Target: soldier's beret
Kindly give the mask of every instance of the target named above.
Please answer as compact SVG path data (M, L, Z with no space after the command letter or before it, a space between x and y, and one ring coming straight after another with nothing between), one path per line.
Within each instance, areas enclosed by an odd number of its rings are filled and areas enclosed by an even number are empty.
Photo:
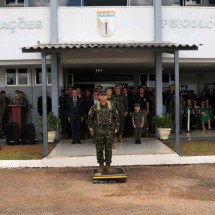
M19 90L15 90L15 94L19 94L21 92Z
M140 104L139 103L135 103L134 106L135 107L140 107Z

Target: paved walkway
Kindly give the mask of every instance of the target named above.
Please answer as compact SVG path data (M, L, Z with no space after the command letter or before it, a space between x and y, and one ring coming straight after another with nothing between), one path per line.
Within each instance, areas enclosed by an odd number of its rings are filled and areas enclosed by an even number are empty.
M143 138L142 140L142 144L134 144L134 142L133 138L127 138L124 143L122 143L118 144L117 148L113 150L113 155L134 155L155 154L175 154L175 152L173 151L168 147L160 141L154 138ZM50 158L53 157L69 157L90 156L95 156L96 152L95 145L91 139L87 140L86 140L81 144L71 144L71 140L61 140L61 141L52 151L48 157Z

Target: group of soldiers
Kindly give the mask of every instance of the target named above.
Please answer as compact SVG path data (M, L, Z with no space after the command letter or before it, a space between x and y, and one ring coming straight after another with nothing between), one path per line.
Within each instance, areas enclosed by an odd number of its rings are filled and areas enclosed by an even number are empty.
M21 119L22 117L22 122L25 123L27 118L28 110L28 104L27 100L24 96L24 93L21 91L17 90L15 91L15 95L13 99L8 98L5 91L4 90L0 92L0 139L1 137L2 139L6 132L6 127L10 120L10 105L23 105L22 114Z

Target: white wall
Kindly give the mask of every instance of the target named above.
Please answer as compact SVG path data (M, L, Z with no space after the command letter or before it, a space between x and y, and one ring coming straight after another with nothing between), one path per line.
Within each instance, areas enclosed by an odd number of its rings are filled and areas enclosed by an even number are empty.
M203 44L199 47L199 51L188 51L180 52L180 57L191 58L215 58L215 9L214 7L163 7L163 40L166 41L179 42L177 43Z
M83 42L100 42L135 41L152 41L154 38L154 20L153 16L154 12L153 7L118 7L110 8L112 7L105 8L85 7L81 8L69 7L63 7L59 9L59 42L70 42L74 41ZM115 18L116 30L114 35L110 37L103 37L98 34L97 29L97 11L115 11Z
M105 8L79 7L59 7L59 42L63 43L68 42L114 42L127 41L131 42L146 41L153 41L154 37L154 18L153 7L109 7ZM0 61L7 60L40 59L40 54L23 54L20 47L31 45L35 45L39 41L42 43L48 43L50 29L49 22L49 8L0 8ZM163 40L173 42L203 44L198 51L181 52L180 58L206 58L215 59L215 8L205 7L163 7ZM104 37L99 34L97 30L97 11L105 11L103 10L115 11L115 18L116 30L112 37ZM43 24L37 29L35 25L38 21ZM24 18L25 27L19 18Z
M41 43L45 43L49 42L50 33L49 28L50 30L49 23L49 8L0 8L0 48L1 46L0 53L0 60L11 60L34 59L40 59L40 54L23 54L21 50L22 46L35 45L39 40Z

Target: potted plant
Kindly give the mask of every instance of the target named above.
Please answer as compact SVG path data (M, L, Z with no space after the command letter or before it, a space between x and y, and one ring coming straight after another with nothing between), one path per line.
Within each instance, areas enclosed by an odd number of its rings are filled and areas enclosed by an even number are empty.
M48 142L54 142L56 135L56 130L60 127L61 123L59 118L55 116L52 112L49 112L47 118L47 122L48 138ZM41 129L43 132L43 117L41 116L38 117L38 122Z
M173 123L172 116L170 114L166 114L164 115L157 115L153 117L153 122L155 127L158 131L160 139L165 140L169 139L170 134Z

